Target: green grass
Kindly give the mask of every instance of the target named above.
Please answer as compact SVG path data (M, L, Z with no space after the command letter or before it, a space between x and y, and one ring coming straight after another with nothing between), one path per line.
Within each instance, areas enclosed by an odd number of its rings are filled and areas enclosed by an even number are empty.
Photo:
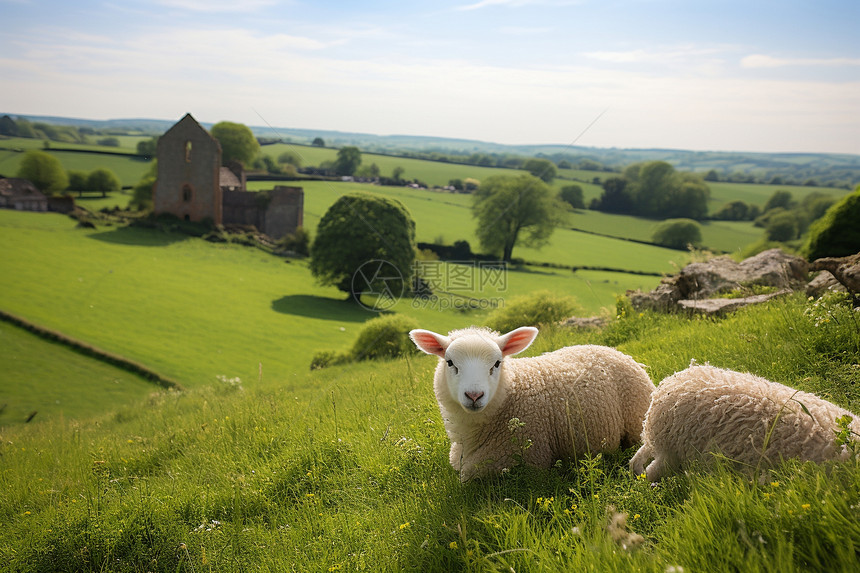
M0 241L9 246L0 266L0 307L42 325L146 365L165 376L190 386L210 384L220 375L258 381L261 363L264 380L280 383L307 369L313 353L324 350L344 350L350 346L363 322L376 315L346 301L343 292L315 284L304 261L281 259L248 247L212 243L182 235L137 228L103 227L93 230L76 229L74 220L60 215L0 210ZM605 272L556 270L535 268L508 271L505 282L480 291L481 279L473 267L441 265L439 272L448 291L492 300L546 288L575 295L591 315L614 303L615 294L630 288L652 288L658 278ZM451 301L444 295L440 301L401 300L392 310L413 316L425 329L444 330L480 322L485 313L439 312ZM472 284L461 283L465 276Z
M98 168L106 168L114 172L120 180L123 186L132 186L139 182L142 177L150 168L151 162L139 158L110 155L81 153L49 150L44 150L57 158L65 169L89 172ZM0 149L0 174L9 177L16 176L22 158L24 154L20 152ZM9 147L2 145L4 141L0 140L0 147ZM41 149L41 146L33 146L34 149ZM117 148L98 148L109 150ZM37 141L35 140L21 140L25 141Z
M368 153L362 153L362 166L375 163L379 168L383 176L391 176L395 167L402 167L404 171L401 178L409 181L417 179L431 186L446 186L450 180L455 179L475 178L481 180L493 175L515 175L523 173L518 170L483 167L451 163L438 162ZM317 166L323 161L332 161L336 158L337 150L333 149L285 144L275 144L262 147L263 154L270 155L275 159L284 151L289 149L299 154L302 159L302 167Z
M735 200L741 200L753 205L763 207L776 190L785 190L790 192L794 200L800 202L803 198L812 193L821 193L837 197L841 197L850 191L843 189L837 189L825 187L816 187L758 184L750 184L719 182L707 182L711 190L711 198L709 202L709 209L711 213L715 212L728 202Z
M650 242L655 228L659 221L636 217L587 210L576 212L570 219L570 226L577 229L618 237ZM702 221L702 229L703 245L707 248L719 251L734 252L759 239L765 234L763 229L754 227L753 222L743 221L739 222L729 221Z
M713 471L697 468L653 486L628 474L626 466L633 449L561 464L548 470L516 467L507 475L461 485L447 459L448 443L430 385L436 358L423 356L389 362L355 364L294 376L276 386L216 384L182 393L166 392L144 402L110 412L91 423L57 421L2 431L0 488L0 559L14 571L224 571L421 571L574 570L663 572L679 566L685 571L856 571L860 532L860 462L821 465L788 462L757 480L720 467ZM799 296L742 311L722 321L628 313L601 332L581 333L557 329L543 330L530 356L566 344L591 342L615 344L646 365L655 379L687 365L691 358L750 371L823 395L857 410L856 364L860 359L860 329L847 310L833 309L836 320L818 324L805 314L807 302ZM622 538L614 542L607 527L614 511L628 514Z
M159 389L156 385L128 372L85 356L56 343L47 342L35 335L10 324L0 322L0 344L3 348L0 358L0 369L3 373L3 381L0 385L0 405L4 406L0 416L0 426L24 423L31 413L37 412L33 419L37 423L44 419L87 419L114 409L120 404L133 404Z
M475 235L475 222L471 213L471 196L433 191L352 183L304 182L305 198L304 226L313 233L320 218L334 201L343 194L354 191L362 191L398 199L408 208L416 222L416 234L418 242L435 242L441 237L447 245L459 240L467 240L474 251L480 252L480 247ZM541 249L518 247L514 248L514 256L530 262L545 262L573 266L606 267L645 272L672 272L676 266L686 264L690 256L684 252L588 234L562 228L556 230L549 244ZM277 182L250 182L249 190L271 188ZM574 224L579 215L571 215L570 219Z

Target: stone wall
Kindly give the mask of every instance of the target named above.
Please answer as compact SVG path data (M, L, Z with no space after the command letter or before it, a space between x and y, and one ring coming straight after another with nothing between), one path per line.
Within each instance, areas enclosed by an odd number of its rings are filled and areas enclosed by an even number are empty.
M252 225L273 239L278 239L293 232L303 224L303 189L299 187L276 186L273 190L254 192L232 191L223 190L223 224Z

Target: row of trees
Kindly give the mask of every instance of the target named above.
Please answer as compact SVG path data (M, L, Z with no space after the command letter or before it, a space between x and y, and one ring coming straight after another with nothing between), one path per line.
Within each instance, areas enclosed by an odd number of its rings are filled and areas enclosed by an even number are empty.
M29 180L42 192L48 194L54 194L64 191L72 191L81 194L86 191L101 192L103 197L109 192L119 191L121 187L120 179L110 170L105 168L98 168L89 172L73 170L67 172L58 159L48 153L38 150L31 150L24 153L16 176Z
M661 161L633 164L625 169L621 177L612 177L605 180L600 198L594 198L589 208L609 213L628 214L658 219L677 218L704 219L707 214L707 206L710 195L710 190L703 180L694 174L678 172L668 163Z

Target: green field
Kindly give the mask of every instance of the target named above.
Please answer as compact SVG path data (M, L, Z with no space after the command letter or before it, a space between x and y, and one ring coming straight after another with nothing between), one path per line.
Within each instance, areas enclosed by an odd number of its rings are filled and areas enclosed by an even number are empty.
M0 210L0 241L10 247L2 262L0 307L42 325L146 365L165 376L190 386L212 384L219 375L257 381L261 363L264 378L282 383L308 368L311 355L318 350L344 350L352 344L363 321L377 315L344 300L344 294L333 288L316 286L304 261L285 260L248 247L209 243L200 239L144 229L105 227L94 230L75 229L75 221L65 216ZM457 294L493 299L545 289L575 295L589 315L614 304L615 294L630 288L652 288L658 278L603 272L539 269L509 270L505 284L490 290L462 289ZM413 316L426 328L445 330L481 321L483 315L440 312L438 306L403 300L392 310ZM442 275L455 276L444 264Z
M409 181L417 179L431 186L446 186L451 179L473 178L481 180L494 175L515 175L523 172L516 170L474 166L453 163L439 162L367 153L362 153L362 165L377 164L383 176L391 176L395 167L403 167L402 178ZM317 166L323 161L334 161L338 151L334 149L286 144L275 144L262 147L262 153L276 159L283 151L288 150L298 153L302 159L302 166Z
M3 407L0 417L0 426L23 423L31 413L38 412L32 420L37 423L43 420L74 419L92 418L113 410L119 405L139 403L147 396L161 388L126 371L85 356L56 343L48 342L31 333L7 323L0 322L0 343L4 351L0 354L0 369L3 373L3 380L0 386L0 403Z
M787 463L752 477L723 467L694 467L655 486L630 475L626 465L636 448L561 461L548 470L516 466L504 475L462 485L448 461L448 442L431 385L436 358L417 354L396 360L356 363L309 372L314 352L348 350L365 322L376 315L312 279L306 261L279 258L258 249L150 229L98 223L98 229L80 229L66 216L0 210L0 307L40 325L133 360L183 384L184 392L169 391L0 322L0 460L0 568L21 572L102 571L178 573L212 571L675 571L855 571L860 543L860 458L838 464ZM445 290L490 301L543 290L576 296L586 314L612 318L604 329L587 331L548 326L524 355L534 356L569 344L606 344L629 354L657 381L695 361L750 372L817 394L854 411L860 409L857 366L860 361L860 326L850 306L837 301L815 306L799 293L716 320L633 312L615 297L629 288L652 289L659 277L527 265L496 276L471 266L432 262ZM466 239L476 251L470 196L346 183L306 182L305 225L313 231L328 206L346 192L363 191L398 198L412 211L419 241ZM543 250L516 248L513 255L529 261L672 272L690 259L688 253L560 228ZM390 310L414 318L421 327L441 332L486 321L487 311L462 312L444 308L456 298L401 300ZM653 221L588 212L570 214L569 226L647 241ZM747 223L705 223L706 243L731 252L761 234ZM93 210L127 200L127 195L80 202ZM447 180L439 164L415 165L414 172ZM768 197L772 191L739 188L740 198ZM0 173L15 157L0 155ZM627 514L621 538L618 532L619 513ZM254 182L251 189L271 188L273 182Z
M349 192L360 191L396 198L405 204L416 222L416 233L418 242L435 242L441 237L447 245L459 240L467 240L474 251L481 251L474 232L476 224L471 214L471 197L467 195L393 187L374 186L367 184L320 182L302 182L305 193L304 226L313 233L321 216L338 197ZM591 235L561 228L554 232L550 244L540 249L518 247L514 249L514 256L530 262L546 262L572 266L585 266L606 267L645 272L671 272L676 266L685 264L690 258L687 253L649 245L643 245L616 239ZM248 188L253 190L269 188L278 182L250 182Z
M642 218L587 210L576 212L570 220L570 225L574 228L601 234L650 242L655 229L660 222ZM749 244L759 240L764 234L764 230L756 227L749 221L714 221L701 221L703 244L708 248L719 251L734 252Z
M53 420L25 427L2 429L0 487L0 557L12 572L74 571L446 571L848 571L856 570L860 533L860 461L836 464L786 463L753 477L722 467L697 467L654 486L629 474L627 463L635 448L560 462L549 470L516 466L504 475L462 485L448 462L448 442L431 388L435 357L417 357L299 373L276 384L212 384L180 393L165 392L88 421ZM690 320L679 316L627 315L599 333L545 329L527 354L532 355L571 343L613 344L646 365L655 379L685 367L691 359L753 372L809 390L856 410L860 405L854 364L860 359L859 333L847 307L838 310L838 319L816 327L803 296L745 310L725 320ZM186 335L210 326L187 320Z
M67 151L50 150L44 150L57 158L65 169L88 172L98 168L107 168L114 172L120 180L123 186L132 186L139 182L142 177L151 167L151 161L129 156L125 157L116 155L78 153ZM20 152L6 149L0 149L0 174L11 178L17 174L21 160L24 154ZM4 142L0 139L0 147L5 147ZM108 151L114 148L97 148ZM33 142L39 140L20 140L22 141ZM34 149L41 149L41 146L33 146ZM73 147L70 143L62 145L65 146Z
M785 190L790 192L794 200L798 202L811 193L821 193L836 197L840 197L850 192L849 190L824 187L816 187L758 184L751 184L716 182L708 182L711 192L711 199L709 203L709 211L712 213L718 210L725 204L734 200L741 200L753 205L763 207L776 190Z

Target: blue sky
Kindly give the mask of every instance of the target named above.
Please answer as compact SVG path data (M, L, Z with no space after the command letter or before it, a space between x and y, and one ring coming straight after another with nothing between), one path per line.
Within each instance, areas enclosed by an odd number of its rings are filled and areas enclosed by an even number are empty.
M147 2L0 0L0 79L0 112L104 119L138 117L179 120L187 111L203 122L227 120L249 124L387 134L431 135L518 144L556 143L607 147L747 151L860 153L860 3L856 0L779 1L645 0L473 0L401 1L151 0Z

